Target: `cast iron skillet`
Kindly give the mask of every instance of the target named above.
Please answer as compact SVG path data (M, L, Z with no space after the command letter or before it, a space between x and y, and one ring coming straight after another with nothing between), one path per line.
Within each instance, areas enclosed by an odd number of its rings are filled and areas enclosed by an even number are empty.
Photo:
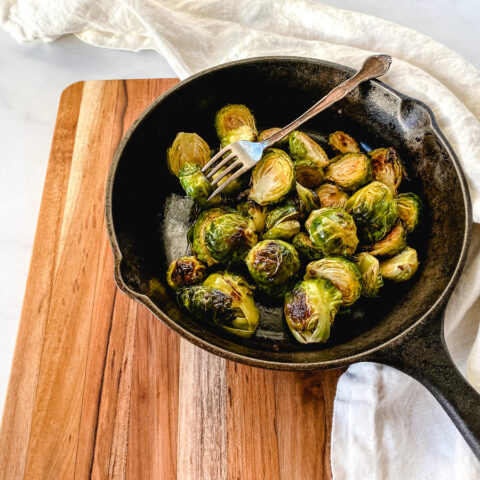
M334 368L361 361L373 361L393 366L417 379L431 391L452 419L476 455L480 459L480 397L466 381L453 364L444 342L443 323L446 304L464 266L470 239L471 206L464 176L454 152L438 128L431 110L423 103L401 94L379 81L366 82L340 102L307 123L304 129L322 142L328 133L340 129L351 134L367 148L393 146L405 161L409 179L402 184L402 191L414 191L424 200L426 212L420 230L408 239L418 251L421 265L413 281L398 285L386 285L379 301L358 301L350 315L337 316L329 343L305 347L298 344L285 327L280 308L263 304L261 324L252 340L241 340L199 323L178 308L173 293L165 286L165 271L170 261L186 252L188 208L177 179L168 173L164 154L178 131L197 132L212 146L218 145L213 126L214 113L226 103L242 103L252 107L260 128L284 125L303 112L331 89L353 73L350 68L318 60L292 57L266 57L235 62L207 70L180 83L153 102L136 121L119 145L109 176L106 200L106 220L115 258L115 277L120 290L143 304L172 329L198 346L223 357L258 367L286 370L301 370Z

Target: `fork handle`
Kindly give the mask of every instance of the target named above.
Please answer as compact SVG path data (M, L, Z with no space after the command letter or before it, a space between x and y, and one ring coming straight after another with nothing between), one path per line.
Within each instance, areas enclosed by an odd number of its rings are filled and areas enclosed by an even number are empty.
M299 117L268 138L261 142L266 148L276 143L281 140L304 123L322 111L343 98L362 82L378 77L386 73L390 66L392 59L389 55L385 55L381 54L368 57L364 62L361 68L352 76L337 86L308 110Z

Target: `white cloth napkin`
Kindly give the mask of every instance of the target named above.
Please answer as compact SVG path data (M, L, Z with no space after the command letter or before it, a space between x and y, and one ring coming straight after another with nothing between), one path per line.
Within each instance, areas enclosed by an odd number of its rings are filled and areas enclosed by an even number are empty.
M402 92L422 100L432 108L442 130L456 151L467 175L473 203L474 221L480 223L480 73L460 56L429 38L407 28L376 18L304 0L109 0L101 2L78 0L63 2L51 0L3 0L0 4L0 23L19 41L50 41L71 32L87 43L104 47L135 50L153 49L164 55L181 79L210 66L236 59L267 55L296 55L321 58L358 68L369 53L382 51L395 57L392 68L383 80ZM351 366L339 381L335 404L332 445L332 467L335 479L463 479L480 478L480 466L441 408L424 388L405 375L389 367L365 363ZM472 384L480 390L480 336L478 332L480 281L480 226L475 226L473 243L465 272L449 303L446 319L446 336L451 353Z

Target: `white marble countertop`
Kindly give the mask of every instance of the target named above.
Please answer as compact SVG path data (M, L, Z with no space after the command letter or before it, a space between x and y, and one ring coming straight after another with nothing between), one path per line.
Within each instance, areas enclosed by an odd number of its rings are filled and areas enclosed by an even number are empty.
M11 364L35 229L58 104L61 93L66 86L79 80L121 78L176 77L175 73L159 54L149 51L135 53L95 48L87 45L70 36L49 44L17 44L6 32L0 31L0 141L1 151L0 174L0 302L3 306L0 315L0 406L3 406ZM478 0L388 0L381 2L377 0L329 0L324 3L373 15L408 26L431 37L463 55L476 67L480 69L480 37L478 30L480 7Z

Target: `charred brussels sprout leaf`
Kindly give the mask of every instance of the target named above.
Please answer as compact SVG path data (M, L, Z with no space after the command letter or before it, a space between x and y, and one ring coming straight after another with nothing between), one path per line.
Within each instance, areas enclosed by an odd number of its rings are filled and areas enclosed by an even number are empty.
M379 148L368 153L371 159L372 169L372 179L383 183L389 187L393 195L395 195L404 175L405 170L401 160L396 151L392 148Z
M289 204L287 205L277 207L270 212L267 217L265 226L266 232L263 236L264 239L275 239L290 240L300 231L299 214L294 205Z
M312 212L307 220L305 225L314 244L322 250L325 255L330 255L335 254L347 256L354 253L358 245L358 241L355 224L352 217L345 210L333 208L324 208Z
M394 227L383 239L368 247L368 251L371 255L382 256L391 256L403 250L407 245L407 233L401 221L398 221Z
M347 153L356 153L360 152L358 144L351 136L341 131L337 131L329 135L329 144L333 150L338 152L342 154Z
M238 261L243 260L248 251L257 241L257 235L254 229L253 221L237 213L228 213L217 217L210 222L205 231L205 244L209 253L212 258L221 263L227 264Z
M267 207L258 205L257 203L251 200L247 200L237 205L237 209L240 214L253 220L254 228L257 233L262 233L265 227L265 224L268 213Z
M362 276L362 295L366 297L378 297L379 291L383 284L383 278L380 269L380 264L377 258L367 253L360 253L355 257L356 264Z
M252 171L250 197L254 201L262 206L274 203L278 203L286 197L295 186L295 173L292 161L286 153L278 149L269 149L267 154L260 160Z
M327 341L330 335L330 328L337 312L342 303L342 296L338 289L328 280L321 278L301 281L295 285L293 289L286 294L285 299L284 311L286 320L290 330L298 342L303 343L317 343Z
M207 200L211 193L213 193L213 189L206 177L201 171L201 166L187 162L184 165L178 173L178 177L183 188L187 194L189 196L198 204L203 207L212 206L220 202L220 197L216 196L212 200L208 201Z
M410 233L416 228L419 223L423 207L421 199L415 193L403 193L396 196L395 199L398 211L398 216L402 221L408 234Z
M291 157L296 161L305 160L309 160L319 166L317 167L323 168L327 166L329 162L328 157L322 147L305 133L298 131L294 131L288 136L289 144L289 149Z
M266 129L259 133L258 137L258 141L262 141L265 140L271 136L276 133L281 129L277 127L273 127L275 128ZM288 136L282 139L274 144L275 146L279 146L283 147L287 145L288 145Z
M325 171L325 180L335 183L340 188L350 191L354 191L363 186L371 181L372 176L370 159L365 155L361 153L346 153L333 158Z
M381 262L380 267L382 276L394 282L401 282L409 280L416 272L419 264L416 250L410 247L406 247L403 251L393 257Z
M360 297L362 286L362 277L356 264L340 256L334 256L325 258L309 263L306 268L305 280L315 278L324 278L330 281L342 293L342 298L343 306L347 307L352 305Z
M246 258L246 263L250 274L259 287L261 291L270 296L276 297L280 297L284 295L289 283L296 275L300 267L300 261L297 253L293 246L281 240L264 240L255 245L249 252Z
M249 338L254 334L259 322L260 316L259 311L255 305L253 297L253 289L242 276L228 271L214 273L208 276L203 285L206 287L216 289L229 296L232 300L231 306L235 314L235 318L229 324L222 324L222 328L240 337Z
M173 290L177 290L180 288L200 283L205 279L207 272L206 266L194 256L186 256L175 260L171 263L167 271L166 278L167 276L167 282Z
M320 202L320 206L323 208L329 207L346 209L345 208L349 196L347 193L339 188L335 184L325 183L316 190Z
M376 242L384 237L391 229L397 219L397 206L390 189L384 184L375 180L352 195L347 202L346 210L351 212L359 231L360 237L367 242L371 243Z
M296 185L296 194L294 198L294 201L300 214L301 218L306 218L310 212L316 209L320 208L320 201L317 194L313 191L303 186L297 182Z
M223 143L227 137L231 137L232 133L236 131L235 135L243 135L252 134L256 137L257 132L255 118L249 109L245 105L237 104L227 104L217 112L215 119L215 128L219 139ZM237 140L242 139L246 139L244 138L237 138Z
M324 177L323 170L318 164L309 159L303 159L294 161L294 165L296 174L296 178L297 182L307 188L313 189L319 186L322 182Z
M323 253L311 240L308 234L304 232L299 232L293 239L292 243L299 255L302 260L309 262L323 258Z
M195 133L189 133L179 132L176 136L172 144L167 151L167 165L170 172L176 176L181 169L187 162L190 163L197 164L202 168L210 159L211 152L208 145L200 136Z

